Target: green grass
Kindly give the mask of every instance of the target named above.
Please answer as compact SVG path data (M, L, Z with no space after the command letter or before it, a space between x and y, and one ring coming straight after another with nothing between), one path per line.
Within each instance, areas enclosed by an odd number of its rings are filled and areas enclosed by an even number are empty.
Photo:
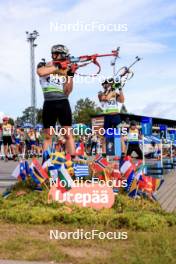
M162 210L157 202L153 202L145 199L144 198L135 200L131 199L125 195L117 195L113 208L109 209L103 209L99 211L89 208L82 208L75 206L70 206L63 204L56 203L48 204L47 199L47 192L45 191L40 192L32 191L25 186L18 184L15 189L9 197L5 199L0 197L0 220L12 223L45 224L59 223L86 226L91 226L98 225L104 228L127 228L131 230L150 231L156 231L165 227L174 226L176 225L176 214L172 214L166 213ZM16 195L20 188L26 191L25 195L17 197Z
M64 262L70 263L99 264L122 264L126 263L135 264L174 264L176 257L176 214L167 213L162 210L158 203L143 199L133 200L122 194L117 196L113 208L109 209L103 209L99 211L89 208L83 208L56 203L47 204L47 191L38 192L34 191L24 185L18 183L11 195L5 199L0 197L0 232L1 236L0 243L0 258ZM49 230L52 229L74 231L78 228L83 228L85 232L95 229L102 231L124 231L128 232L128 240L101 240L97 239L93 240L49 240ZM18 190L25 190L27 194L17 197Z
M61 230L73 231L77 228L70 225L56 224L58 225L46 225L6 224L4 222L0 222L0 231L1 235L0 246L0 258L43 261L53 261L65 263L92 264L90 263L99 264L122 264L126 263L133 264L174 264L176 256L176 227L165 228L156 232L128 231L128 239L124 241L122 240L67 240L49 240L49 231L52 227ZM84 230L87 231L91 229L85 227Z

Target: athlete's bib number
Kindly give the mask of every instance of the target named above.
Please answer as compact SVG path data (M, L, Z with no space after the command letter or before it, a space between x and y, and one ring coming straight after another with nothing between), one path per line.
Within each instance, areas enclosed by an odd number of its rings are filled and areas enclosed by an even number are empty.
M3 136L11 136L11 127L3 127Z
M128 140L131 141L138 141L138 133L136 132L134 133L129 133L128 136Z
M114 99L115 100L110 100L107 102L103 102L101 105L104 112L109 112L107 113L114 112L118 112L118 106L116 100Z

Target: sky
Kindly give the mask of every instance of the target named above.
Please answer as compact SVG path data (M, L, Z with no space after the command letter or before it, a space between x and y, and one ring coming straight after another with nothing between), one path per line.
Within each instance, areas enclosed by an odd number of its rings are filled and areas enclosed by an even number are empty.
M43 58L50 61L50 49L53 44L64 44L68 46L72 55L77 56L98 53L108 53L113 49L120 45L120 57L117 61L117 68L124 66L128 66L134 60L137 55L143 58L134 68L134 76L126 85L124 89L125 99L125 104L129 112L149 116L176 119L176 12L176 2L171 0L157 0L153 1L149 0L111 0L107 1L95 0L53 0L49 1L43 0L35 0L27 1L17 0L13 1L7 0L0 0L0 30L1 34L0 49L0 57L1 61L0 70L0 112L15 118L21 115L23 110L30 105L31 101L30 96L30 75L29 44L26 40L26 31L38 30L40 36L36 39L35 58L36 65ZM98 78L85 83L76 81L74 85L74 89L70 97L72 110L77 100L87 97L96 101L98 106L97 92L101 90L101 86ZM102 76L110 77L112 75L111 58L104 58L100 60L102 68ZM37 75L36 78L37 100L37 107L41 109L43 102L43 97ZM108 31L106 26L110 24L119 25L126 25L126 31ZM86 31L84 26L91 23L98 24L103 24L105 28L104 32L96 27ZM76 24L83 25L84 30L74 31L68 29L68 24ZM96 69L92 66L86 69L85 72L94 73ZM61 27L64 23L65 31ZM55 26L58 26L57 31Z

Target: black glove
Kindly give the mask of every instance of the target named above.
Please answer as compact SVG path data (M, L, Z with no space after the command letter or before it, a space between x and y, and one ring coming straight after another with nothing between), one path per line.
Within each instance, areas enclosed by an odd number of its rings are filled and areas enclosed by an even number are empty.
M121 92L123 87L121 86L121 87L117 89Z
M67 72L67 76L72 77L74 77L74 73L75 74L70 68Z

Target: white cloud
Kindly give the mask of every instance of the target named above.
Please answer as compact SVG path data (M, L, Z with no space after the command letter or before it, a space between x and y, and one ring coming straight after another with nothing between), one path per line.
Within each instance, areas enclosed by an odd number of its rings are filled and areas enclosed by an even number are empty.
M175 103L167 102L163 103L156 101L157 102L153 102L147 105L142 111L143 114L146 115L150 116L159 117L165 118L172 119L176 120Z

